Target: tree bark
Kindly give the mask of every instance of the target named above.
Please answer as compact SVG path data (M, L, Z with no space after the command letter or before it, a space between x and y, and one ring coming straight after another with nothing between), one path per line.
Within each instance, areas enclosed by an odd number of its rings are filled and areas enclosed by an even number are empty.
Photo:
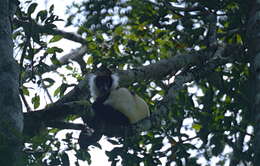
M253 0L255 1L251 1L251 9L248 21L247 28L247 37L249 52L249 54L251 58L252 69L252 73L254 78L254 84L253 88L254 92L254 99L255 97L253 108L253 114L255 119L254 132L254 143L253 147L254 151L254 157L253 166L258 166L260 162L260 108L260 57L260 10L259 5L260 7L260 0Z
M22 165L22 141L23 119L22 108L19 96L19 91L18 76L19 72L18 67L13 57L13 44L11 36L11 20L14 14L18 1L12 0L1 0L0 3L0 165L13 166Z

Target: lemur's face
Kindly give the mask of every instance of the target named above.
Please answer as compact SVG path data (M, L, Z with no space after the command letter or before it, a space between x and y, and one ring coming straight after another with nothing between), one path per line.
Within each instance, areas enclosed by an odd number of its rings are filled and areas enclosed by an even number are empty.
M111 76L112 75L108 75L104 76L99 76L95 78L95 84L97 88L101 94L106 94L110 92L113 82L113 80Z
M119 78L117 74L112 74L100 75L93 74L89 75L89 86L91 94L91 96L95 98L104 96L109 95L109 93L117 88L118 88L119 84Z

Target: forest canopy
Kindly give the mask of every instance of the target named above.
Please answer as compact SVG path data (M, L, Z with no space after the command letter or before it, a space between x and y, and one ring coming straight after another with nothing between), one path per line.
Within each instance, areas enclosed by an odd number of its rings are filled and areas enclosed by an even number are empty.
M126 127L118 126L105 126L103 133L105 140L114 147L105 152L110 165L141 166L159 165L196 166L256 166L260 161L260 113L257 108L260 103L260 60L259 47L260 25L259 2L255 0L212 0L208 1L190 0L91 0L75 1L62 10L67 16L57 14L57 6L46 0L46 6L37 1L30 0L26 1L4 0L0 5L1 14L0 31L0 49L2 53L0 60L0 78L1 93L6 95L0 98L0 106L4 108L0 113L0 154L0 165L13 162L23 165L91 165L92 159L90 149L105 149L105 144L95 141L84 140L78 136L83 133L90 134L101 126L90 128L88 124L93 120L92 99L90 95L88 82L89 74L96 72L104 66L120 77L120 86L125 87L137 94L147 102L151 112L151 116L135 125ZM89 144L88 148L80 149L79 140ZM12 103L16 103L14 111L8 111ZM15 75L12 79L3 73L9 72ZM13 151L21 153L21 157L15 157ZM11 155L15 160L9 161Z

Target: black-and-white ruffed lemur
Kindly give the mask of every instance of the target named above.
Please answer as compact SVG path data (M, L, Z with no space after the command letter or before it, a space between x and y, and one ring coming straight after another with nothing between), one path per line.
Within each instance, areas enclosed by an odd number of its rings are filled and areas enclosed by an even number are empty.
M113 74L111 72L104 74L105 73L99 74L91 74L89 78L89 84L91 95L94 99L94 103L92 105L92 109L95 113L94 120L94 125L106 124L122 126L130 125L134 124L143 119L150 116L149 108L146 102L140 97L136 94L129 91L127 88L119 87L119 77L117 74ZM102 135L102 133L97 134L95 130L93 135L100 135L98 136L92 136L98 138L88 138L88 140L81 140L79 143L81 148L85 148L91 144L84 141L98 141Z

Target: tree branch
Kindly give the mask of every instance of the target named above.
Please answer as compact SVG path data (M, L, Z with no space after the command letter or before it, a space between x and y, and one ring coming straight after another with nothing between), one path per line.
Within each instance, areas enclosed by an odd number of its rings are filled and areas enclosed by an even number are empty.
M134 82L136 82L144 80L155 80L163 78L167 76L168 75L173 75L183 68L189 66L194 66L198 65L198 66L206 62L211 58L214 53L214 51L209 52L207 51L200 51L196 52L187 54L180 54L172 57L168 59L164 59L157 62L156 63L145 66L144 66L130 70L124 71L117 71L118 74L119 72L120 79L123 81L119 82L124 85L128 85Z
M120 80L120 85L124 86L128 86L135 82L146 80L155 80L164 78L168 75L172 75L176 73L185 67L190 66L199 66L204 63L211 59L214 54L214 50L210 52L204 51L200 51L195 53L185 54L180 54L172 57L168 59L164 59L155 63L145 66L139 67L134 69L122 71L123 70L115 70L119 74ZM86 75L84 80L80 81L78 85L63 97L59 99L56 103L65 103L78 100L81 100L81 98L89 98L90 96L88 85L88 75ZM239 49L230 49L230 45L224 48L226 53L223 55L218 55L221 57L228 57L236 52L242 51Z
M46 127L56 127L52 125L58 125L53 122L53 121L62 120L69 115L75 115L80 116L85 115L83 116L91 117L92 115L90 110L89 112L90 104L88 101L73 101L73 102L58 104L60 103L56 103L46 107L46 108L41 110L29 112L25 112L24 115L24 133L27 135L32 136L39 132L40 129Z
M54 71L55 70L62 65L66 65L67 64L72 60L77 62L81 67L82 73L84 73L84 68L81 66L85 66L85 61L84 63L83 56L87 53L87 49L86 45L84 45L80 47L63 56L59 59L58 59L60 63L59 65L54 65L56 64L51 65L49 68L50 71Z
M208 45L209 47L213 47L213 48L217 46L217 17L216 15L211 13L208 18L209 18L209 26L207 36L208 40L207 43L208 41Z
M157 126L161 124L161 119L167 116L169 112L168 106L169 104L171 105L175 103L176 99L178 93L177 92L183 89L186 86L182 86L186 83L206 77L211 75L217 67L223 65L227 63L233 62L241 58L241 54L242 48L231 45L232 46L223 47L219 47L212 58L203 66L198 67L190 70L186 72L181 72L181 74L177 75L170 89L169 89L167 94L161 102L166 104L161 104L159 108L155 111L152 114L151 119L152 126L156 127ZM229 50L235 50L237 51L232 53L234 54L229 54Z
M81 63L81 61L83 57L87 52L87 48L86 46L82 46L78 48L73 50L69 53L63 56L59 59L60 64L58 65L54 64L49 66L46 65L46 67L41 69L40 71L33 69L35 74L41 75L48 72L55 71L55 70L63 65L64 65L68 64L71 60L75 61L79 63ZM31 70L27 70L26 73L26 74L23 79L24 80L25 80L30 77L32 72Z
M58 121L59 122L55 121L50 121L45 123L46 125L46 126L54 128L62 129L66 129L79 130L83 130L87 127L83 124L79 124L66 122L62 122Z
M163 2L164 6L170 10L174 12L178 11L181 12L189 12L200 11L204 10L204 8L200 6L188 7L189 8L185 7L178 7L173 5L169 2ZM154 4L153 5L158 7L161 8L162 6L160 4L156 3L146 0L144 0L148 3Z
M200 6L188 7L189 8L185 7L178 7L173 5L169 2L164 2L164 5L170 10L174 11L175 12L177 11L188 12L201 11L206 10L204 8Z
M115 72L119 74L120 80L120 85L124 86L128 86L135 82L146 80L155 80L163 78L168 75L176 73L181 69L186 66L199 65L203 62L206 62L211 57L213 53L204 51L200 51L198 52L187 54L180 54L172 57L168 59L164 59L157 62L149 65L136 68L135 69L122 71L123 70L116 70ZM89 98L88 79L88 75L86 75L84 80L80 81L78 85L63 97L59 100L58 99L57 103L66 103L72 101L78 100L83 97L84 98ZM153 71L158 71L156 72Z
M73 33L67 32L61 30L49 28L48 26L44 25L39 25L35 23L25 21L17 20L19 19L14 19L14 23L15 23L19 26L25 27L32 26L34 30L40 32L40 33L44 33L52 35L60 35L69 40L80 43L84 45L88 42L85 39L78 35Z
M71 101L73 102L58 104L60 103L53 104L49 106L48 105L45 109L29 112L24 113L24 117L26 122L26 119L36 118L37 120L44 121L50 121L64 118L68 116L69 115L79 115L86 114L87 112L86 108L87 109L89 108L90 104L88 101Z

